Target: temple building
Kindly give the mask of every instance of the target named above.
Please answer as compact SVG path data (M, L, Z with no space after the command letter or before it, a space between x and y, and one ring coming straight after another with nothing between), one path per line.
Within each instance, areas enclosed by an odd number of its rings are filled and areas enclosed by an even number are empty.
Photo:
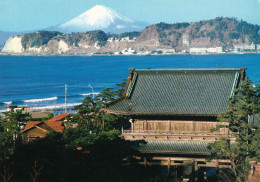
M128 129L122 129L122 137L130 141L140 140L144 141L139 144L138 149L141 154L136 157L143 165L158 165L165 168L169 175L174 176L175 181L186 180L198 181L200 179L206 180L210 173L218 168L225 168L230 166L230 161L222 159L207 161L206 159L211 153L207 146L211 142L217 141L222 137L227 137L232 141L236 141L234 137L230 135L228 129L221 129L212 133L210 129L215 127L218 123L217 118L218 114L226 112L228 107L229 101L234 94L233 90L238 87L245 77L245 68L239 69L159 69L155 70L149 69L145 70L141 69L130 69L130 73L123 97L120 98L108 104L104 110L109 113L124 115L128 117L132 127Z

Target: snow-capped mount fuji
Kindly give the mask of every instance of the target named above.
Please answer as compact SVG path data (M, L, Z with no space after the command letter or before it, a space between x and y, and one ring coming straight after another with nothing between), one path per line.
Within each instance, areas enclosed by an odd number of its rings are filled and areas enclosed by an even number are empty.
M133 31L141 31L148 25L147 23L135 21L119 13L112 9L102 5L96 5L96 6L76 17L64 23L51 28L53 30L55 30L60 31L65 33L76 32L83 32L95 30L101 30L105 32L116 33L128 32Z

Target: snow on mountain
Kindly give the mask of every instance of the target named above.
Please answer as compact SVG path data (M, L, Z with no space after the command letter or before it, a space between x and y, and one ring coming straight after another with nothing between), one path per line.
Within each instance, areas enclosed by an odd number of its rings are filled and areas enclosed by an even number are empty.
M112 9L102 5L97 5L80 15L68 21L53 28L55 30L61 31L66 33L73 32L84 32L94 30L102 30L106 32L115 33L119 33L133 31L140 31L144 29L147 24L142 22L135 21L119 13Z

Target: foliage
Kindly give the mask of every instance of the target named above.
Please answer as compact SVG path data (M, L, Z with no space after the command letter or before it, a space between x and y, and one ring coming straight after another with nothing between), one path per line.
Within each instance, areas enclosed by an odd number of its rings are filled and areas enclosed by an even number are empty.
M5 174L5 176L15 175L11 177L15 181L29 181L30 179L34 181L58 181L62 180L71 181L123 181L137 181L144 178L143 172L147 173L147 179L151 178L152 173L146 167L142 167L137 164L129 165L133 162L132 156L137 154L133 147L139 142L134 142L126 141L119 137L120 131L122 125L128 125L128 121L124 118L114 115L105 113L100 109L110 102L122 96L126 84L124 79L124 83L117 84L117 91L110 88L104 89L99 95L94 98L86 97L80 106L74 107L79 111L70 120L64 133L48 132L45 138L34 140L28 143L19 143L12 148L12 153L5 160L13 167L5 173L0 170L0 174ZM0 135L4 131L6 131L2 121L0 126ZM15 118L22 123L24 116ZM14 118L13 113L8 115L8 118ZM4 143L3 148L9 148ZM9 141L1 139L4 138L0 136L1 141ZM2 154L2 143L0 143L1 149ZM14 137L11 133L10 138Z
M18 138L20 130L23 128L26 123L30 118L31 117L29 113L23 112L23 110L19 110L15 111L12 107L10 111L5 113L5 117L4 118L0 118L0 175L3 179L4 182L6 182L10 180L13 176L14 175L12 171L10 171L10 166L11 164L9 160L18 144L19 144L19 139L21 138Z
M0 132L0 150L1 148L0 153L0 161L1 161L8 157L12 152L14 147L14 143L12 134L8 132L4 132L3 130L1 131Z
M4 132L7 132L11 134L15 137L15 140L17 137L19 132L23 129L26 124L26 123L31 117L31 116L28 112L24 112L24 110L23 109L14 111L13 107L12 109L11 107L11 111L5 113L5 116L3 120L2 119L2 124Z
M107 45L106 44L107 38L108 40L106 33L102 32L104 31L96 30L98 31L94 31L86 32L86 35L87 33L90 37L90 40L96 42L98 42L98 45L103 46Z
M122 39L120 38L129 37L129 39L133 39L134 37L138 37L140 34L140 32L139 32L133 31L135 32L125 32L118 35L117 38Z
M172 27L172 24L164 23L165 22L161 22L157 24L156 23L157 32L159 30L163 30L168 29Z
M239 39L239 34L235 32L231 32L230 34L229 32L229 37L232 39Z
M173 27L177 29L183 28L187 28L190 24L190 23L185 22L183 23L177 23L173 24Z
M36 32L32 33L24 34L22 40L22 45L25 50L28 46L35 47L39 47L43 45L46 45L50 40L58 35L62 35L61 34L60 32L52 31L39 31L41 32Z
M207 36L211 37L210 38L210 40L214 40L216 37L216 33L213 31L209 32L208 32Z
M47 121L55 116L54 115L53 113L49 113L47 117L44 117L40 119L43 121Z
M31 118L31 115L30 114L23 111L24 110L20 110L14 111L12 107L10 111L5 113L5 117L2 119L0 119L0 149L1 147L0 154L0 161L4 159L9 157L12 153L15 147L16 141L18 137L18 135L21 130L25 125L27 121Z
M252 123L249 123L249 116L260 113L259 86L253 88L251 81L247 77L238 89L234 89L235 95L230 101L229 107L227 112L219 115L219 119L220 123L213 131L218 130L221 128L227 128L231 135L237 138L234 143L229 140L229 138L222 138L221 140L217 141L209 146L213 152L211 158L225 158L231 160L231 169L237 181L243 182L247 180L248 172L250 168L249 163L250 160L255 160L259 161L260 148L259 139L260 141L259 127L259 122L253 127Z

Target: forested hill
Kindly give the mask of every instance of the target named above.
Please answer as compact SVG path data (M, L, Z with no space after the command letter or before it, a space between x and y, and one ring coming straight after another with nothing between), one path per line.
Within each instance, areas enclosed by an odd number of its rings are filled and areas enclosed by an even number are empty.
M142 32L138 38L139 41L157 40L159 44L167 46L180 48L184 47L183 42L184 35L188 39L189 43L189 47L207 47L222 46L226 48L232 48L236 44L249 44L253 42L256 44L260 44L260 26L251 24L241 20L240 21L234 18L224 18L220 17L215 19L189 23L182 23L168 24L163 22L149 26Z

